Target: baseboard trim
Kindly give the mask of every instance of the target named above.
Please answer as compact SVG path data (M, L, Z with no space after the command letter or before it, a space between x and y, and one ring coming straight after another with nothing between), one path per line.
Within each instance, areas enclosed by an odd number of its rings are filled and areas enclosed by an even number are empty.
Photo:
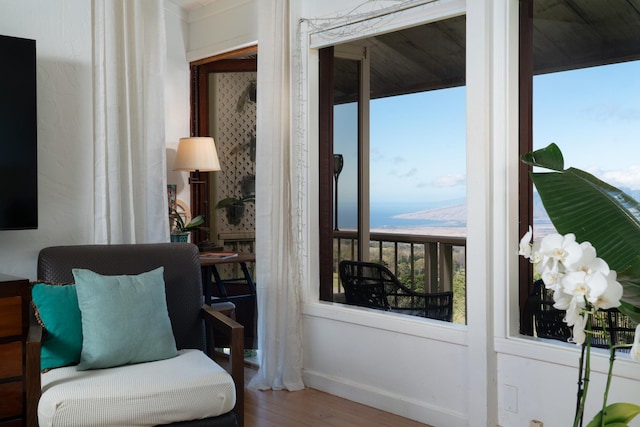
M404 396L393 394L386 391L361 384L350 382L340 378L331 377L317 372L305 370L303 374L304 381L306 386L359 403L433 426L464 427L468 425L468 419L465 414L441 408L416 399L408 399Z

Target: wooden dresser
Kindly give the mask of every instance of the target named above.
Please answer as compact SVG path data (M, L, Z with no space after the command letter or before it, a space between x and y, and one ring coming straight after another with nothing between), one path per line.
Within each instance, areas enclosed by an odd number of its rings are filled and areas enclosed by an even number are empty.
M28 280L6 275L0 274L0 411L0 427L26 426L26 396L25 391L26 377L25 366L26 342L29 325L29 312L30 296Z

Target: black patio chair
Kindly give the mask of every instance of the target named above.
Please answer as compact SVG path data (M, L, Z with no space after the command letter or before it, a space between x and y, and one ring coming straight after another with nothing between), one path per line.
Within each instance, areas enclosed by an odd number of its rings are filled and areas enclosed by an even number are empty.
M535 337L566 341L572 336L572 330L563 320L565 312L554 308L553 290L547 289L542 280L536 280L533 285L533 289L528 299L528 303L533 316L535 331ZM632 344L634 339L635 326L632 320L617 309L613 308L606 310L600 310L591 316L592 346L599 348L609 348L606 334L608 333L612 345L627 344ZM618 351L629 352L628 348L623 348Z
M412 290L402 284L389 269L378 263L344 260L339 263L339 275L345 291L345 300L347 304L424 317L451 322L453 315L453 292L423 293Z

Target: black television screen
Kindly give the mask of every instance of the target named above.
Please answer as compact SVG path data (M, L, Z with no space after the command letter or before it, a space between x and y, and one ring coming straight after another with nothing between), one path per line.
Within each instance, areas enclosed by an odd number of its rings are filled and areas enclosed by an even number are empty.
M37 172L37 134L36 111L36 42L32 40L0 35L0 55L2 66L0 66L0 230L19 229L36 229L38 225Z

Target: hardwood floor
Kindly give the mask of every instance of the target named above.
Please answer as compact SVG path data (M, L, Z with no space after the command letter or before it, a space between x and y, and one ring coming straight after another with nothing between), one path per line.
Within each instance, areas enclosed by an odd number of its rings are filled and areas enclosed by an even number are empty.
M307 389L295 392L281 391L259 391L247 388L245 383L245 427L323 427L327 426L344 427L428 427L427 425L392 414L313 389ZM245 370L246 384L257 371L247 366Z

